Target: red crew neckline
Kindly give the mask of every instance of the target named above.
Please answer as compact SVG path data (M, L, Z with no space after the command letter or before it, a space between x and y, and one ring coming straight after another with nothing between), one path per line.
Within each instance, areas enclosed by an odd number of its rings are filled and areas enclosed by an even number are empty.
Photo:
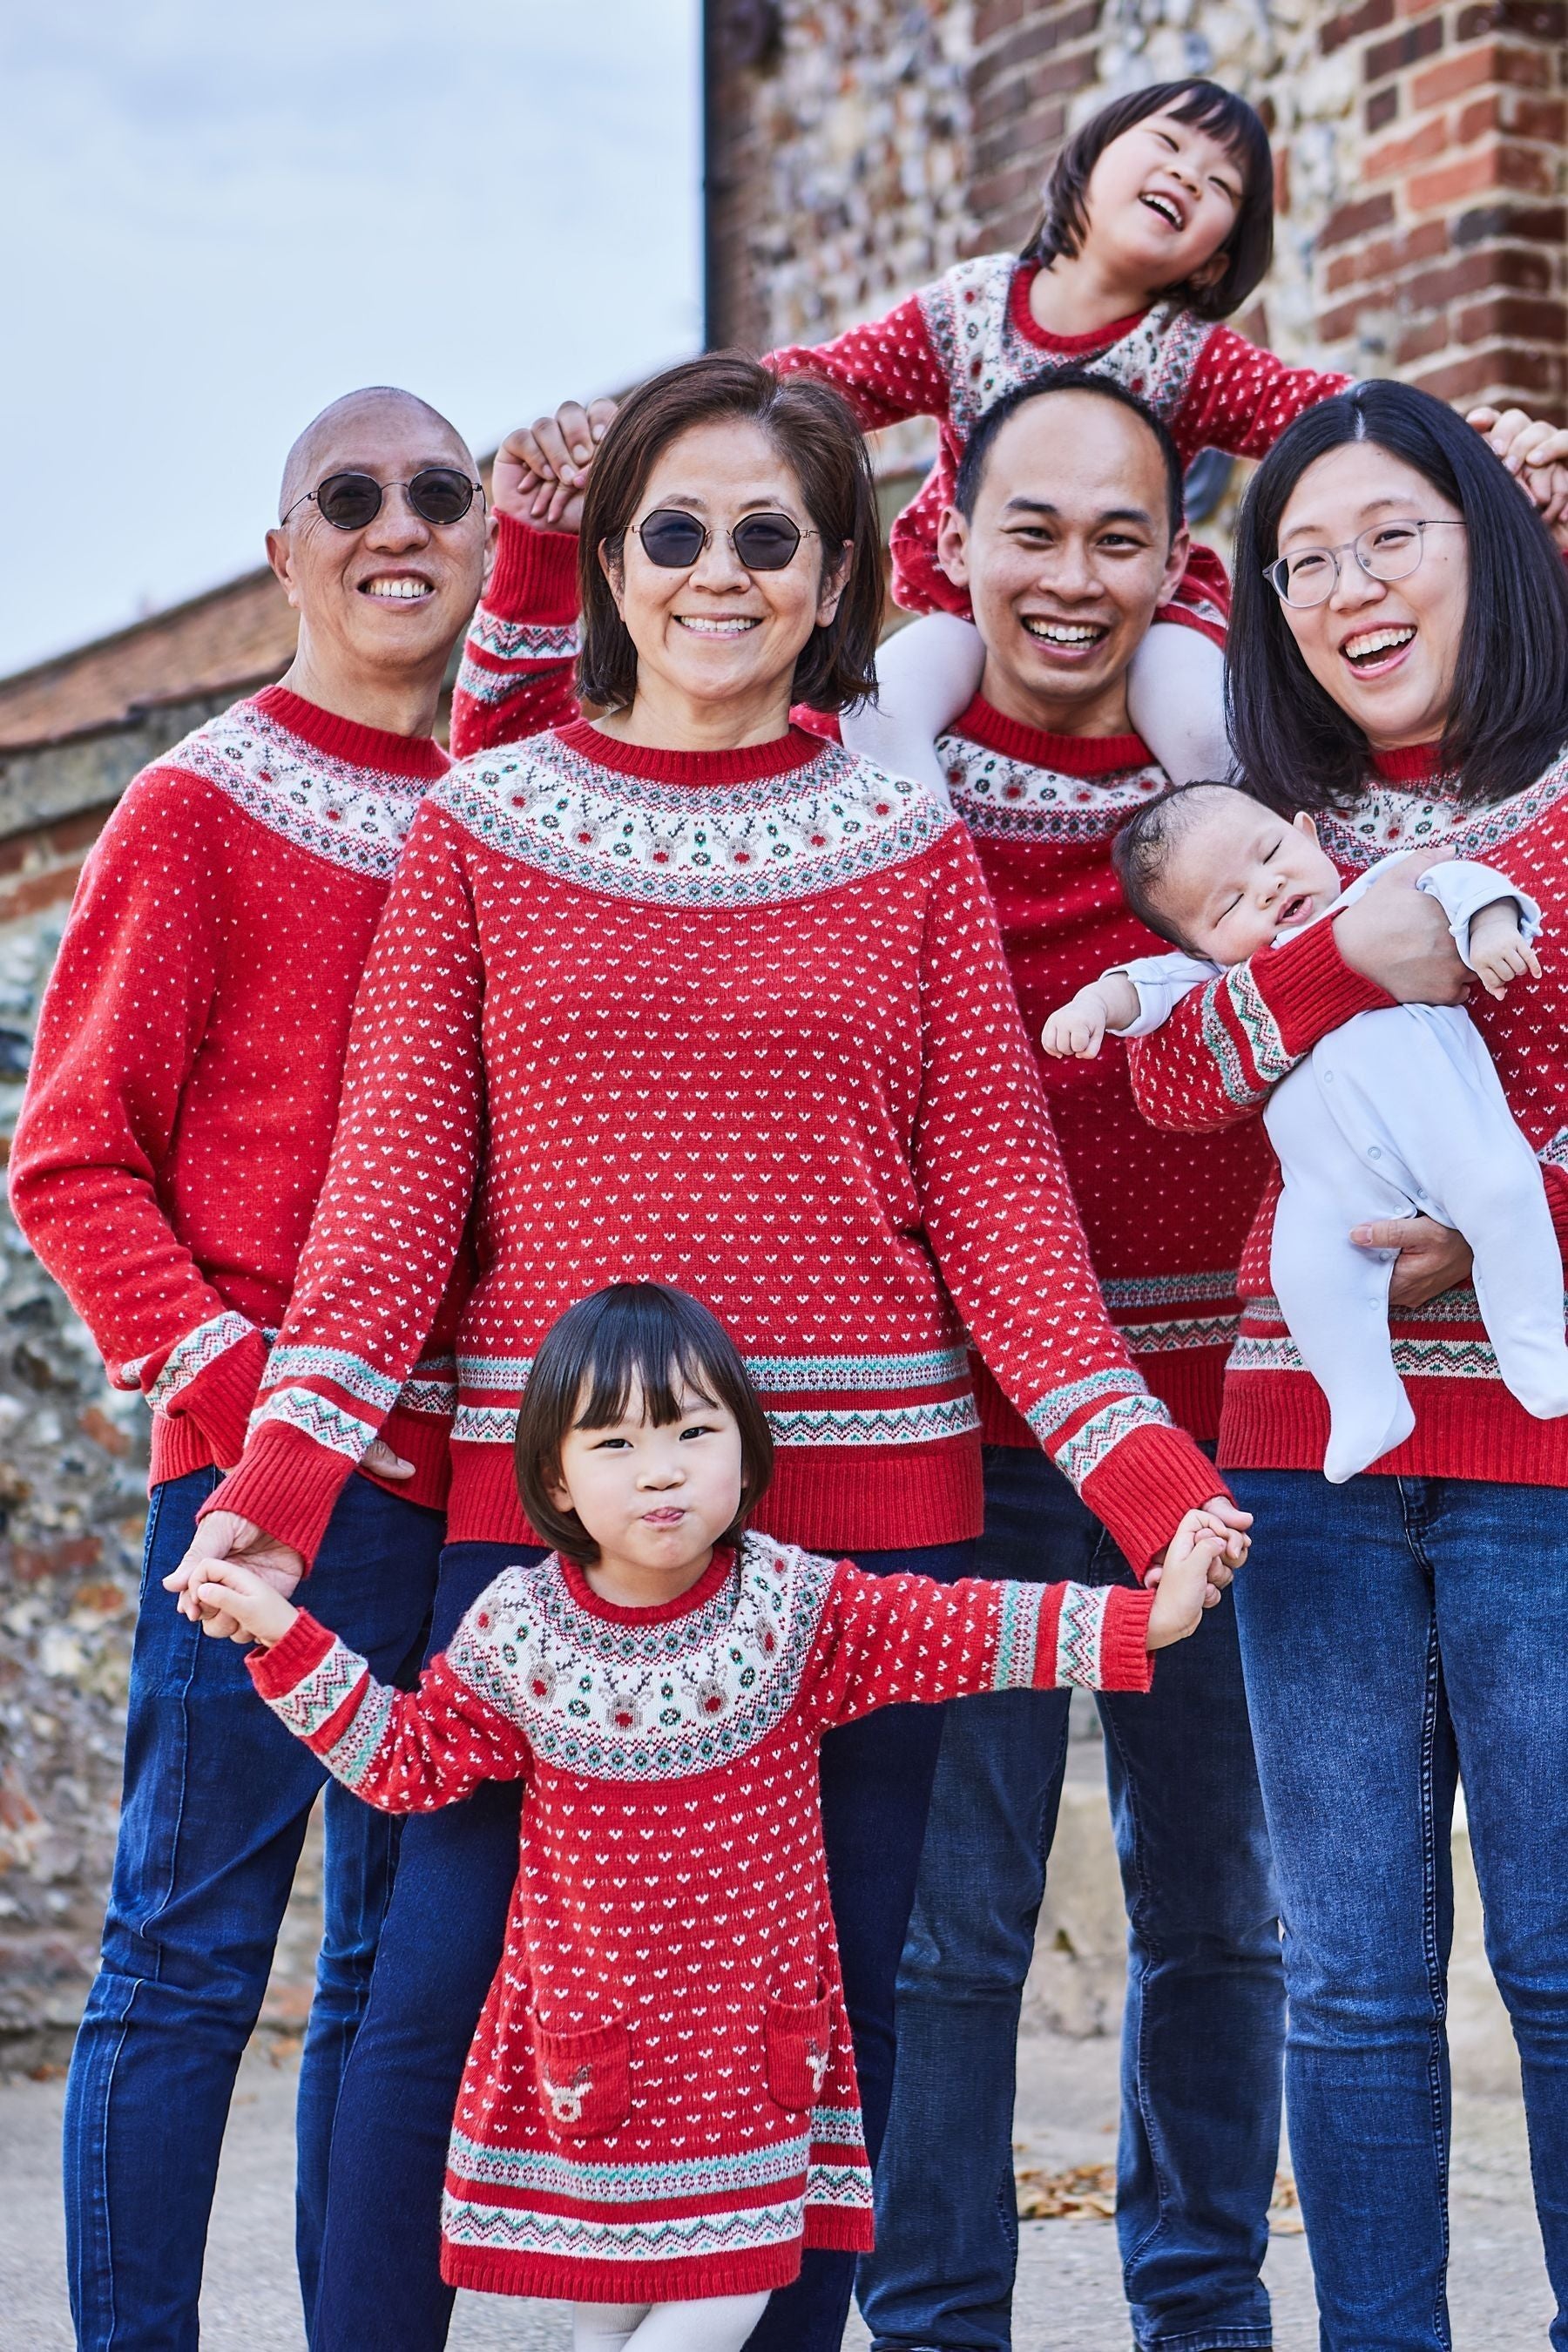
M949 730L1028 765L1054 770L1088 780L1152 765L1154 757L1142 738L1131 732L1110 736L1080 736L1039 729L1011 718L977 695Z
M629 743L605 734L593 720L580 719L555 730L557 740L572 750L616 772L648 780L697 787L763 781L797 771L824 752L823 740L791 724L784 734L763 743L714 751L682 751Z
M1147 316L1152 304L1089 332L1067 336L1047 331L1035 320L1029 307L1030 290L1042 264L1035 262L1020 264L1015 271L1009 292L1010 317L1015 329L1037 347L1065 356L1094 353L1121 340Z
M1441 745L1437 742L1425 742L1409 746L1394 747L1375 752L1373 762L1375 773L1385 782L1402 784L1428 783L1437 782L1444 772L1441 763Z
M406 736L363 725L324 709L280 685L270 685L252 698L254 705L283 727L325 754L363 767L426 780L444 775L450 763L447 753L429 736Z
M578 1563L560 1557L560 1565L572 1599L586 1612L613 1622L631 1624L658 1624L675 1621L700 1608L721 1589L736 1561L733 1546L717 1545L706 1570L692 1586L668 1602L646 1609L610 1601L595 1594Z

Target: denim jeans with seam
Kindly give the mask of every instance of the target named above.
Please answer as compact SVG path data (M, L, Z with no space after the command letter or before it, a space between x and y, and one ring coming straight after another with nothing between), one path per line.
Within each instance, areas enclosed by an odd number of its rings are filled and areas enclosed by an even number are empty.
M1291 2150L1313 2264L1323 2352L1450 2352L1446 2288L1450 2099L1445 2016L1453 1916L1450 1832L1459 1778L1484 1909L1486 1948L1519 2048L1538 2214L1558 2311L1549 2341L1568 2352L1568 1657L1561 1620L1568 1574L1568 1493L1557 1488L1438 1477L1363 1475L1338 1486L1308 1471L1232 1472L1235 1495L1257 1515L1252 1555L1234 1588L1264 1797L1280 1883L1289 2015L1286 2071Z
M325 1783L324 1927L298 2093L297 2244L305 2313L311 2311L337 2089L365 2002L397 1846L397 1825L343 1791L256 1696L240 1645L210 1638L183 1615L161 1581L181 1559L220 1473L203 1469L159 1485L151 1499L130 1681L123 1803L100 1967L75 2043L67 2090L63 2145L70 2302L82 2352L195 2352L205 2239L236 2071L258 2012L311 1809ZM388 1679L407 1679L422 1647L443 1527L439 1516L355 1477L341 1496L302 1600Z
M1279 2134L1283 1995L1275 1898L1231 1610L1224 1601L1189 1641L1160 1654L1152 1693L1099 1695L1113 1823L1130 1922L1116 2217L1133 2333L1141 2352L1207 2352L1271 2344L1269 2301L1260 2278ZM879 2352L1008 2352L1018 2239L1013 2143L1016 2034L1064 1778L1070 1693L998 1693L948 1710L915 1908L899 1980L897 2069L892 2116L877 2183L877 2251L860 2264L859 2300ZM980 1573L1030 1580L1135 1581L1112 1539L1042 1453L989 1446Z
M501 1948L518 1862L519 1788L492 1782L459 1804L408 1820L365 2018L345 2073L334 2136L314 2352L366 2352L365 2313L374 2311L375 2352L439 2352L446 2342L454 2293L439 2277L439 2222L447 2142L463 2064ZM918 1869L943 1709L900 1705L829 1734L823 1745L821 1783L829 1878L869 2150L875 2162L893 2084L895 1979ZM795 2284L774 2292L750 2344L754 2352L838 2352L854 2285L854 2255L812 2251ZM516 1545L462 1543L444 1551L429 1654L445 1649L467 1609L504 1565L542 1556ZM972 1571L975 1546L963 1544L858 1556L869 1573L922 1572L947 1583Z

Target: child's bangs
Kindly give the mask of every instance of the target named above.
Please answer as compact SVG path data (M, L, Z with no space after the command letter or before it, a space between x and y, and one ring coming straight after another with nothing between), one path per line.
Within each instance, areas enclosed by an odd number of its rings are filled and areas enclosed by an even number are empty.
M1203 131L1226 148L1243 172L1248 194L1258 185L1260 171L1267 185L1272 177L1271 157L1261 122L1252 105L1240 95L1213 83L1199 81L1191 86L1184 96L1171 104L1155 110L1187 126Z
M588 1430L612 1427L626 1416L635 1393L640 1395L644 1415L654 1426L670 1426L683 1418L686 1399L694 1393L706 1407L716 1408L723 1400L712 1368L703 1363L689 1335L673 1328L666 1318L651 1312L627 1317L613 1336L616 1345L596 1347L583 1374L586 1396L574 1420L574 1426ZM613 1335L603 1330L596 1337L602 1341Z

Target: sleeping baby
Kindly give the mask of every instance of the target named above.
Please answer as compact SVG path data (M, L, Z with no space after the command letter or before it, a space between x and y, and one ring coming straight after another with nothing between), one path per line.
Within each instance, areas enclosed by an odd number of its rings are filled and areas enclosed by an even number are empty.
M1387 1297L1396 1253L1356 1246L1350 1228L1365 1221L1425 1214L1460 1232L1472 1249L1478 1305L1505 1384L1529 1412L1543 1420L1568 1412L1563 1261L1538 1162L1513 1119L1485 1043L1462 1008L1409 1003L1359 1013L1326 1037L1274 1089L1262 1116L1284 1177L1270 1244L1272 1286L1296 1347L1328 1399L1331 1426L1323 1475L1340 1484L1408 1437L1415 1417L1393 1361ZM1108 1030L1126 1038L1156 1029L1187 992L1342 910L1397 860L1385 858L1345 888L1306 814L1285 820L1236 787L1203 782L1147 803L1116 839L1115 862L1130 908L1177 952L1125 962L1084 989L1046 1023L1041 1043L1053 1056L1093 1057ZM1460 955L1494 998L1524 976L1538 976L1539 908L1496 870L1458 857L1427 868L1415 885L1442 904Z

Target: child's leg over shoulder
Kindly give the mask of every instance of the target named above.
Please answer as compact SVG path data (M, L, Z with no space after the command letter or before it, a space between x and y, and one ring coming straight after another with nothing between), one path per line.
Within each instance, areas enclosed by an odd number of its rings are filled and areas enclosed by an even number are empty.
M1225 661L1219 647L1201 631L1180 622L1155 620L1135 654L1128 675L1128 703L1133 728L1150 748L1173 784L1229 777L1234 764L1225 724Z
M940 611L922 616L884 642L878 652L879 703L845 713L841 730L846 746L892 772L927 784L946 801L949 793L934 743L973 698L984 667L984 651L973 624Z

